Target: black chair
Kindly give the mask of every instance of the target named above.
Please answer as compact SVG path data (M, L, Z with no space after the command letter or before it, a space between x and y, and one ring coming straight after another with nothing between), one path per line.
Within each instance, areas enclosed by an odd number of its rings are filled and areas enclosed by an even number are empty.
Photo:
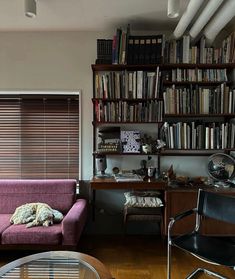
M171 219L168 226L168 239L167 272L167 278L171 279L171 246L175 246L208 263L230 267L235 271L235 243L231 238L202 235L200 232L200 221L203 216L230 223L235 225L235 196L227 196L212 192L208 192L200 189L198 195L197 207L180 214ZM194 230L192 232L179 236L171 237L171 230L174 224L179 220L194 213L196 214L196 222ZM229 279L219 274L203 268L198 268L185 278L188 279L192 278L199 273L202 272L208 275L211 275L221 279Z

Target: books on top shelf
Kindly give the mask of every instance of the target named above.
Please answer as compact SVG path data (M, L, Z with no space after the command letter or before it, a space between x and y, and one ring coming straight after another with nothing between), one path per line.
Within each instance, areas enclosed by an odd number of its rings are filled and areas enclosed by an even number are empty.
M231 63L235 63L235 31L222 41L222 46L217 48L215 47L206 47L206 40L204 36L202 36L198 44L194 46L191 46L190 41L190 36L186 35L181 38L177 40L170 40L165 42L164 55L164 63L188 63L197 64L199 63L204 64Z
M128 25L125 31L118 27L112 40L98 39L97 42L97 58L96 63L99 64L122 64L137 65L141 64L143 65L167 63L215 64L222 63L235 63L235 31L222 41L221 47L206 46L206 40L204 36L202 36L199 42L195 45L191 45L190 39L190 35L185 35L181 38L177 40L165 40L165 35L163 34L138 36L140 35L130 35L130 26Z
M164 34L160 34L156 35L152 35L138 36L139 35L131 36L130 34L128 41L128 46L127 64L137 65L142 64L146 65L151 64L158 64L162 63L164 50L165 37Z
M136 181L143 181L143 178L139 175L131 173L125 173L121 174L115 174L114 177L117 182L121 182Z
M112 64L126 64L127 62L127 46L129 38L130 30L130 26L129 23L125 31L120 28L117 28L116 33L113 37L112 52Z

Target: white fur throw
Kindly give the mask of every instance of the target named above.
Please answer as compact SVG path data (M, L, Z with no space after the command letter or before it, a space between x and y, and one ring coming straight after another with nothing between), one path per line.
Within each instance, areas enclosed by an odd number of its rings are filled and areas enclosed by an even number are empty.
M11 224L27 224L26 227L41 226L47 226L51 225L55 222L60 222L63 218L63 214L57 210L52 209L48 204L44 203L28 203L17 207L10 220Z

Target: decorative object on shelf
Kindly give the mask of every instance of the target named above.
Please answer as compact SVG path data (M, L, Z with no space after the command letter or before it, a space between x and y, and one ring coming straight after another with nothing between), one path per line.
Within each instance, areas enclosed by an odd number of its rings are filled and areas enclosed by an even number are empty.
M214 181L214 186L219 187L229 187L231 184L231 180L235 175L235 160L233 157L223 153L218 153L211 155L208 160L208 164L207 166L209 175Z
M123 153L140 153L140 132L138 131L121 131L121 138Z
M113 40L109 39L97 39L97 55L96 64L112 64L112 48Z
M107 164L106 157L105 155L97 154L96 157L96 168L99 173L100 171L100 174L97 174L96 177L101 177L99 178L106 177L109 175L105 174L106 167L107 169Z
M101 127L103 128L99 128L98 135L98 136L101 140L102 141L98 143L98 152L114 152L119 153L120 151L120 127Z
M159 149L165 148L163 147L167 145L166 144L163 140L159 139L157 141L157 145L156 146L157 150L161 150Z
M112 171L114 175L119 173L120 171L121 170L117 167L113 167Z
M156 151L157 141L150 136L146 134L144 134L141 138L141 142L142 152L146 154L156 153Z
M131 171L135 174L145 177L147 176L147 161L145 160L141 160L140 163L140 169L135 170Z

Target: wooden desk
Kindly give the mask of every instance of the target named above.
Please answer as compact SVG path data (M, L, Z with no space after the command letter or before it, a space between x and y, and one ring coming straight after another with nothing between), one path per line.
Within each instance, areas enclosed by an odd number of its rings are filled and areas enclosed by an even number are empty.
M92 192L92 211L93 221L95 217L95 208L96 194L96 190L102 190L123 189L136 189L134 190L141 189L148 189L161 190L165 190L167 184L165 181L153 179L149 179L142 181L134 181L116 182L114 178L113 177L109 178L99 178L93 177L90 182L90 184Z
M216 192L227 195L235 195L235 188L219 188L208 186L199 185L191 186L187 186L169 187L165 181L154 180L123 182L116 182L114 178L93 178L90 182L91 187L92 191L92 198L93 202L92 207L93 221L95 216L95 208L96 190L129 189L151 189L160 190L163 192L165 208L164 206L164 216L163 221L164 227L163 234L167 236L167 228L170 217L174 216L186 210L196 207L198 189L201 188L211 191ZM227 224L219 224L218 221L212 220L207 220L205 224L202 225L204 233L210 235L231 236L235 236L235 225ZM180 221L178 225L176 225L173 231L176 236L190 229L194 226L195 222L193 215L187 219Z

